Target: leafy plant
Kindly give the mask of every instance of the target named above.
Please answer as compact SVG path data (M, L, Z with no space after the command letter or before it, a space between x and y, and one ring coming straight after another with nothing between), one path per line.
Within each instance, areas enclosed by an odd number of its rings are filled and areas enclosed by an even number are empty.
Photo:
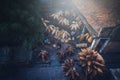
M84 49L82 49L82 50L78 55L80 56L78 56L80 63L83 68L85 68L85 71L86 77L91 77L91 79L97 75L102 75L103 73L103 72L105 65L104 59L102 57L97 51L92 50L88 48Z
M49 54L46 50L41 50L39 54L38 53L38 58L39 56L42 60L42 62L45 62Z
M75 80L75 78L79 76L79 74L76 69L74 65L74 60L72 59L67 59L67 61L66 59L62 65L63 71L65 75L66 76L70 79L68 80Z
M61 62L62 61L64 60L66 56L65 52L60 50L60 52L59 50L57 54Z
M74 52L74 49L71 45L69 46L65 49L65 53L69 53L67 54L72 55L76 52Z

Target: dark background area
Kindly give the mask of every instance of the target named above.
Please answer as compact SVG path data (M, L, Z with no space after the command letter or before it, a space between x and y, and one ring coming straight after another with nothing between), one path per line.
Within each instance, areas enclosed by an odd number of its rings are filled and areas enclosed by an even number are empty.
M39 33L42 29L41 28L42 26L40 17L42 13L39 13L39 10L42 8L37 7L40 5L40 1L38 0L35 1L31 0L26 0L22 1L18 0L2 0L4 1L0 1L0 7L1 5L0 10L1 10L0 13L0 37L1 37L0 41L0 45L1 47L4 46L21 46L25 41L26 39L29 42L35 41L36 40L32 38L36 38L34 37L39 34ZM40 37L42 36L40 35L39 35Z
M40 40L40 44L41 46L41 41L43 41L45 37L43 34L44 30L45 30L42 23L41 18L42 17L48 18L47 17L47 15L54 11L53 7L56 9L59 3L59 8L63 8L65 6L60 7L61 3L60 2L68 1L68 2L67 5L68 4L72 3L70 2L71 0L22 0L0 0L0 72L1 70L0 75L2 75L2 77L0 76L1 80L11 80L15 79L22 80L36 80L40 79L41 80L42 78L46 80L52 80L56 78L56 80L62 80L59 78L63 78L63 80L65 80L65 78L63 75L62 70L60 64L57 60L56 53L52 47L39 47L36 52L32 51L33 44L35 43ZM97 4L99 4L100 8L93 9L94 6L89 7L90 4L88 4L91 0L84 0L83 5L85 5L81 8L81 1L77 8L79 8L80 7L79 11L81 11L93 28L95 28L98 33L99 33L101 27L112 27L110 26L116 27L117 24L118 30L114 30L117 32L115 32L110 36L106 36L112 38L110 44L105 48L105 52L103 49L104 54L101 53L109 63L108 67L112 65L114 67L118 66L120 58L119 57L119 53L120 47L119 49L120 40L119 33L118 35L120 29L118 24L120 23L120 1L118 0L93 0ZM37 55L37 54L42 48L50 50L51 54L52 52L53 54L51 58L52 65L50 67L47 63L47 67L46 69L46 64L41 66L39 63L31 65L28 64L30 60L33 60L32 56L35 58L33 59L36 59L36 55L35 57L34 56L30 54L32 52ZM106 72L107 76L106 79L113 80L114 80L113 77L110 72ZM101 42L100 47L101 47L105 46L101 44L105 44ZM89 8L85 7L84 7L87 3ZM103 33L108 29L103 32L102 36L103 35L107 33ZM100 49L99 46L98 45L98 50ZM116 52L114 52L116 47ZM51 76L51 72L52 74L53 72L52 77ZM100 4L101 5L103 6L101 8ZM58 74L55 73L58 72ZM48 75L48 77L45 76ZM57 76L57 77L54 76L58 75ZM105 17L108 16L107 18ZM115 66L113 65L116 64Z

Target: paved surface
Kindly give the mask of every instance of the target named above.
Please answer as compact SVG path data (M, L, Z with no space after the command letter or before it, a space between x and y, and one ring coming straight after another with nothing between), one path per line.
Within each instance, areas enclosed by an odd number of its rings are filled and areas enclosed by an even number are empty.
M54 48L47 46L42 48L49 50L50 54L50 58L49 59L51 63L50 64L48 63L44 64L39 61L39 59L36 59L38 58L34 56L33 60L34 58L33 64L27 65L22 65L21 66L19 65L20 66L16 65L18 66L13 65L15 66L12 65L8 67L7 66L4 70L0 70L2 71L2 74L0 74L1 76L0 75L0 80L68 80L64 75L62 71L61 64L58 60L58 58L56 54L56 50ZM110 74L112 73L107 70L102 78L98 78L94 80L115 80L113 76ZM81 70L80 65L79 67L76 61L75 65L80 75L80 78L75 79L78 80L82 80L83 74L82 69ZM40 50L40 48L34 52L37 56L37 54ZM72 57L76 58L77 57L77 53L75 56ZM81 77L82 79L80 79ZM119 80L118 78L117 80Z
M116 80L120 80L120 68L115 68L117 69L110 69L111 72L115 79Z
M15 66L16 65L12 66L6 67L4 71L3 69L3 74L4 72L3 76L1 73L2 76L0 76L0 80L66 80L66 79L62 71L60 62L59 62L56 54L56 50L55 49L51 47L46 46L44 47L43 47L43 49L48 50L50 54L50 56L48 57L50 57L48 61L51 63L41 63L40 61L37 57L38 52L42 49L42 48L39 48L35 51L34 52L35 56L34 54L33 60L33 64L27 65L17 66L19 65Z
M8 72L6 76L0 78L0 80L66 80L66 79L63 74L61 68L62 67L47 67L39 68L41 67L29 68L28 67L26 68L15 69L11 68L12 71Z

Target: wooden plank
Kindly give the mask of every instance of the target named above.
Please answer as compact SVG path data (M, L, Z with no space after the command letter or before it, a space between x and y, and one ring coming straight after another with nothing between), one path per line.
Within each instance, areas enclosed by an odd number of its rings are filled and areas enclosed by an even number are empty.
M79 48L83 48L87 47L87 43L79 43L81 44L76 44L76 47Z

